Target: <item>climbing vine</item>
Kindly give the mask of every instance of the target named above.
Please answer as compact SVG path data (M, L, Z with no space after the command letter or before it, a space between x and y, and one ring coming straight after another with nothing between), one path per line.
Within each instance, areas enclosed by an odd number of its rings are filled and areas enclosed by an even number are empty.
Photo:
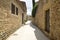
M39 4L34 3L36 4L33 6L32 15L32 17L35 17L38 5Z

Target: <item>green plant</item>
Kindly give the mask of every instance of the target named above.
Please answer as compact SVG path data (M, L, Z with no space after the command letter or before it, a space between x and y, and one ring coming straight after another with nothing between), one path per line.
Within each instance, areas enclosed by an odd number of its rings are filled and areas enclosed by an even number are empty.
M39 4L35 4L32 11L32 17L35 17L38 5Z

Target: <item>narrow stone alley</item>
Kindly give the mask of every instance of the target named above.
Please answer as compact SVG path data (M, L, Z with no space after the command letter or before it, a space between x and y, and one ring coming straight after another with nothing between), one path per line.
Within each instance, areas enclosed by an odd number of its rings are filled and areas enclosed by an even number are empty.
M25 25L24 25L20 28L14 33L11 35L9 35L11 36L6 39L7 40L48 40L50 39L46 37L38 28L31 23L31 21L27 21Z

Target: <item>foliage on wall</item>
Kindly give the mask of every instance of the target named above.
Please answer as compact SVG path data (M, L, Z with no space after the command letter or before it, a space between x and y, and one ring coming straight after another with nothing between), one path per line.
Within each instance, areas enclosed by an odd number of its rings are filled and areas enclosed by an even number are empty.
M38 5L39 4L34 3L36 4L33 6L32 15L32 17L35 17Z

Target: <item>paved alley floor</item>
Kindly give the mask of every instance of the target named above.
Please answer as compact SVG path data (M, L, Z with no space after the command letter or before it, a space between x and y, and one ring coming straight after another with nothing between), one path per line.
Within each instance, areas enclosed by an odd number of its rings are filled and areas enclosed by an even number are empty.
M27 24L25 25L24 25L20 28L14 33L9 37L5 40L49 40L38 28L31 23L31 21L29 21L25 23Z

